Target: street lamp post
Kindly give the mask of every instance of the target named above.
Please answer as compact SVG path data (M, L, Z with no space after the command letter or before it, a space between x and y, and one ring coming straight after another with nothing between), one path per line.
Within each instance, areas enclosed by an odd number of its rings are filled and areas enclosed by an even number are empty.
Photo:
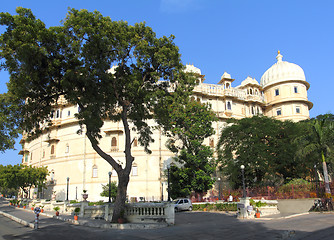
M317 167L315 163L314 167L315 177L316 192L317 198L318 196L318 177L317 174L318 176L317 171Z
M246 196L245 183L244 171L245 167L244 165L243 165L240 166L242 174L243 189L243 198L247 197Z
M110 171L108 172L109 178L109 195L108 193L109 197L109 203L111 203L111 178L112 172Z
M167 169L167 175L168 179L166 180L168 180L167 184L169 185L167 185L168 189L167 187L168 196L168 200L167 198L168 202L171 200L170 197L170 165Z
M221 200L221 179L219 176L217 180L218 180L218 187L219 189L218 188L219 192L218 199Z
M66 201L68 201L69 189L69 179L71 178L67 177L67 190Z

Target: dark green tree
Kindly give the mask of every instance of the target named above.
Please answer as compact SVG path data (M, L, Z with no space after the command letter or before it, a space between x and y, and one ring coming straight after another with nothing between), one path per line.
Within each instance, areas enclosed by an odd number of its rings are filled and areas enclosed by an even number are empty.
M223 129L217 146L218 156L218 161L223 173L228 179L234 189L242 186L240 165L245 165L245 177L246 185L250 187L255 186L279 184L304 175L309 167L305 167L305 162L296 160L295 155L297 144L294 140L300 132L298 125L289 121L281 121L266 117L259 116L255 116L251 118L246 118L239 120L234 120L232 124Z
M171 86L175 89L187 79L182 70L178 48L173 42L174 36L157 38L152 29L143 23L139 23L132 26L123 21L115 22L96 11L92 12L81 10L70 9L62 26L46 28L44 23L36 18L29 9L17 8L17 16L6 13L0 13L0 24L7 27L6 31L0 36L0 57L3 62L2 67L10 73L10 81L7 87L19 106L21 119L20 128L25 130L31 135L38 134L48 120L53 107L62 95L68 103L79 106L80 110L77 116L83 132L90 141L94 150L115 169L118 175L118 189L112 221L116 222L125 206L126 194L132 163L134 159L131 153L131 145L133 140L131 136L130 127L139 134L139 142L149 154L149 144L153 141L151 128L148 124L149 120L159 117L164 108L154 111L163 96L170 95L169 91ZM126 162L124 167L117 163L113 157L105 152L98 144L101 137L100 130L105 120L121 121L124 127L125 145L125 158Z
M185 94L175 97L179 93L175 93L171 102L168 106L168 115L165 116L164 132L170 137L167 146L170 150L178 155L173 160L177 163L170 168L170 192L172 198L189 196L193 192L202 194L211 188L214 182L212 175L215 169L214 161L212 161L213 151L210 147L203 144L204 139L214 134L214 130L211 123L216 120L215 114L211 110L209 105L193 101ZM184 99L182 104L179 99Z
M19 131L18 127L20 118L18 117L17 113L19 113L18 105L17 105L12 97L7 93L3 93L5 94L0 94L0 152L3 152L8 149L14 149L15 139L18 137Z
M20 165L9 165L0 167L0 186L1 186L7 189L17 189L19 188L28 196L31 187L38 187L40 188L45 186L46 178L49 174L47 167L36 167Z
M320 115L310 120L303 122L304 130L303 134L297 139L299 143L298 148L298 155L302 158L307 159L312 163L316 165L321 162L324 177L325 187L325 192L330 194L329 180L327 166L327 162L333 162L334 138L334 114L326 114L324 115Z
M117 194L117 183L115 182L111 182L111 197L113 202L115 201ZM100 194L100 196L105 197L109 197L109 183L105 185L102 184L102 188L103 190Z

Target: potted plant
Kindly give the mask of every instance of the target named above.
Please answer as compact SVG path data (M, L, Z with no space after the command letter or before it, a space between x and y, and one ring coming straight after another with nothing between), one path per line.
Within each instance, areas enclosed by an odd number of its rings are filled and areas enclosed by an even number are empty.
M26 205L28 204L23 204L23 209L26 209Z
M120 215L118 219L118 223L121 224L123 224L125 220L124 217L124 211L123 209L120 213Z
M74 220L77 221L78 219L78 215L80 211L80 208L78 207L74 209L74 213L75 211L74 216Z
M56 214L55 212L56 216L59 216L59 212L60 208L57 206L53 208L56 212Z
M258 208L257 207L256 212L255 214L256 218L260 218L260 212Z
M44 209L44 206L42 205L40 206L41 210L41 213L45 212L44 211L43 207Z
M35 204L32 204L31 210L34 211Z
M18 209L20 206L20 200L16 200L18 201L16 202Z
M82 196L85 202L86 201L87 201L88 196L87 191L88 190L83 190L83 192Z

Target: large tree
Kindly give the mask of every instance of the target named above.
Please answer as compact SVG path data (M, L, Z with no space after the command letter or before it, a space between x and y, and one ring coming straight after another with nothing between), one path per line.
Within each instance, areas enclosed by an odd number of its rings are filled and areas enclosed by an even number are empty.
M304 127L304 131L302 135L297 139L299 143L298 146L298 150L297 154L301 157L305 159L316 165L319 163L321 163L323 171L325 186L325 192L330 194L329 180L327 166L327 162L333 162L334 138L334 114L326 114L324 115L320 115L315 118L301 123Z
M170 167L169 176L170 174L170 193L172 198L189 196L192 192L202 194L211 188L214 182L212 175L215 169L214 163L212 159L213 151L210 146L205 146L203 143L205 139L214 134L212 123L216 120L216 116L209 105L194 101L190 97L190 93L180 92L175 92L171 98L167 100L168 111L160 121L164 121L163 127L164 133L170 138L166 146L177 155L174 159L176 164Z
M27 197L30 191L31 187L38 187L39 189L45 186L46 178L49 174L47 167L36 167L20 165L10 165L4 166L0 165L0 186L7 189L16 189L20 188Z
M248 186L272 185L281 183L303 175L310 167L307 166L307 162L301 161L297 162L295 155L297 144L294 140L300 131L298 125L289 121L281 121L266 117L260 116L255 116L251 118L245 118L240 120L236 120L230 125L223 129L217 146L219 163L221 168L234 188L242 186L240 165L245 165L245 179Z
M77 115L80 125L85 127L84 132L90 141L94 150L115 169L118 175L118 189L112 221L116 222L125 206L126 194L132 163L134 159L131 153L131 138L130 123L139 135L139 143L149 152L149 144L153 141L151 128L148 124L149 120L156 118L155 109L160 99L169 94L170 82L174 89L188 77L182 71L182 66L177 46L173 42L174 36L157 38L151 28L142 23L131 26L126 22L122 21L115 22L96 11L92 12L81 10L70 9L62 26L46 28L44 23L36 18L29 9L17 8L17 15L11 15L7 13L0 13L0 24L7 26L6 32L0 36L0 55L3 61L2 67L10 72L9 92L15 96L15 100L19 102L22 119L21 127L31 134L38 133L45 120L47 120L55 103L61 95L70 103L79 106L80 111ZM125 164L124 168L99 146L99 141L101 137L100 130L105 120L119 121L123 123L125 139Z
M13 98L7 93L3 93L5 94L0 94L0 152L3 152L8 149L14 149L15 139L17 138L20 131L17 127L18 127L19 123L19 119L20 119L17 114L19 112L18 105L13 102Z

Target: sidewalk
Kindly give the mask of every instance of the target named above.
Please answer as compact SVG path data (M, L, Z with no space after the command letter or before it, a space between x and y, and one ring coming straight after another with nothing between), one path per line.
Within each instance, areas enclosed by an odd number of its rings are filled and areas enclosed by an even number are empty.
M167 227L167 224L162 223L160 224L147 224L135 223L117 224L108 222L103 219L95 219L79 217L78 221L75 221L73 215L68 213L60 213L60 216L55 216L55 211L45 211L39 214L39 227L43 227L43 225L47 225L58 224L62 222L66 222L70 224L80 225L90 227L101 228L124 229L149 229ZM12 206L10 206L8 201L4 200L0 200L0 214L13 220L25 226L32 228L34 228L35 218L35 214L30 208L25 209Z

